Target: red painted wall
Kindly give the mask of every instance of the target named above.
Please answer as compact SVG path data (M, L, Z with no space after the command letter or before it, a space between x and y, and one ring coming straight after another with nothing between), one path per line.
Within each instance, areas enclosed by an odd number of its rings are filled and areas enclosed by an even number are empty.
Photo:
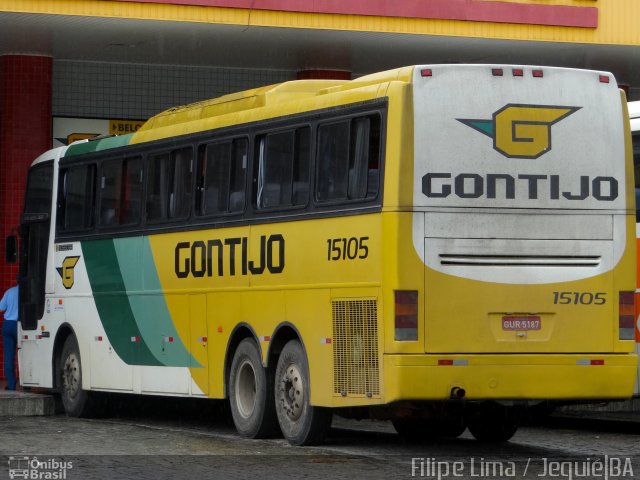
M23 205L24 189L28 168L34 159L45 151L51 148L52 88L52 58L37 56L6 55L0 57L0 244L0 295L15 282L18 267L5 264L5 247L4 240L19 223ZM3 367L2 346L0 341L0 366ZM0 368L0 375L4 378L3 368Z
M311 1L289 0L118 0L150 3L188 5L309 13L321 13L391 17L437 19L488 22L592 28L598 27L598 8L593 6L574 6L480 0L348 0L317 0Z

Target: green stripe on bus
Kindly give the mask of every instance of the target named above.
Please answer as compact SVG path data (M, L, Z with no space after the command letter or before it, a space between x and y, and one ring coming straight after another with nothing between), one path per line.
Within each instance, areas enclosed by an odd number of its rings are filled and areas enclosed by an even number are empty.
M97 309L106 334L112 346L124 362L130 365L164 365L152 353L145 341L135 320L120 270L119 263L112 239L81 242L81 244L88 275Z
M92 140L85 142L71 144L66 151L64 156L67 157L81 155L86 153L90 153L125 146L129 144L133 134L113 136Z
M173 322L165 300L149 243L148 237L139 237L115 239L114 245L125 287L129 293L129 302L137 325L146 343L156 358L166 365L188 367L201 366L191 355L185 346Z

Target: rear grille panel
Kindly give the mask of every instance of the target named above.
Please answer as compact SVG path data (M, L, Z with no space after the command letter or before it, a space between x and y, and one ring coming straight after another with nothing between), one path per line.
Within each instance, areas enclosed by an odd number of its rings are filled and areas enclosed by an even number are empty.
M599 267L601 263L601 256L558 256L536 255L521 256L503 255L475 255L453 254L439 254L440 264L444 266L489 266L512 267L594 267Z
M343 396L370 397L376 397L380 396L379 375L377 301L373 299L362 299L360 300L340 300L332 301L333 334L334 386L334 393Z

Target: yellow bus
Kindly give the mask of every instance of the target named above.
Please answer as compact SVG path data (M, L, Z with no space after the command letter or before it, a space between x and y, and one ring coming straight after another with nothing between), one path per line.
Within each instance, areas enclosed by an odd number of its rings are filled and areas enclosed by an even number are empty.
M634 170L636 193L636 241L639 250L640 248L640 209L638 211L640 198L640 101L628 102L628 107L632 137L634 165ZM640 313L636 311L633 322L627 322L627 337L632 337L635 329L636 353L640 354ZM639 367L634 392L634 396L640 396L640 364ZM640 269L637 270L636 294L636 303L638 306L638 296L640 296Z
M19 366L21 385L57 389L69 416L97 415L109 392L228 399L237 432L249 438L281 434L295 446L322 442L334 414L391 419L397 431L408 439L460 435L466 427L480 441L506 441L516 432L520 411L539 402L620 399L632 395L638 357L624 327L635 306L635 210L630 137L625 99L610 73L546 67L491 65L427 65L401 68L347 81L290 81L167 110L146 122L136 133L81 142L49 151L35 160L29 174L21 230Z

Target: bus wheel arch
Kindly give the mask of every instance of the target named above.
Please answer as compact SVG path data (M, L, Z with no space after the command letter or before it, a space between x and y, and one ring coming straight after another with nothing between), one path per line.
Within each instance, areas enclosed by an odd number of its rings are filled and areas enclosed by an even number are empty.
M278 357L287 343L292 340L298 340L301 344L301 345L306 355L306 348L301 335L294 325L288 322L283 322L277 326L272 335L269 344L267 355L267 366L271 368L275 371L277 367Z

